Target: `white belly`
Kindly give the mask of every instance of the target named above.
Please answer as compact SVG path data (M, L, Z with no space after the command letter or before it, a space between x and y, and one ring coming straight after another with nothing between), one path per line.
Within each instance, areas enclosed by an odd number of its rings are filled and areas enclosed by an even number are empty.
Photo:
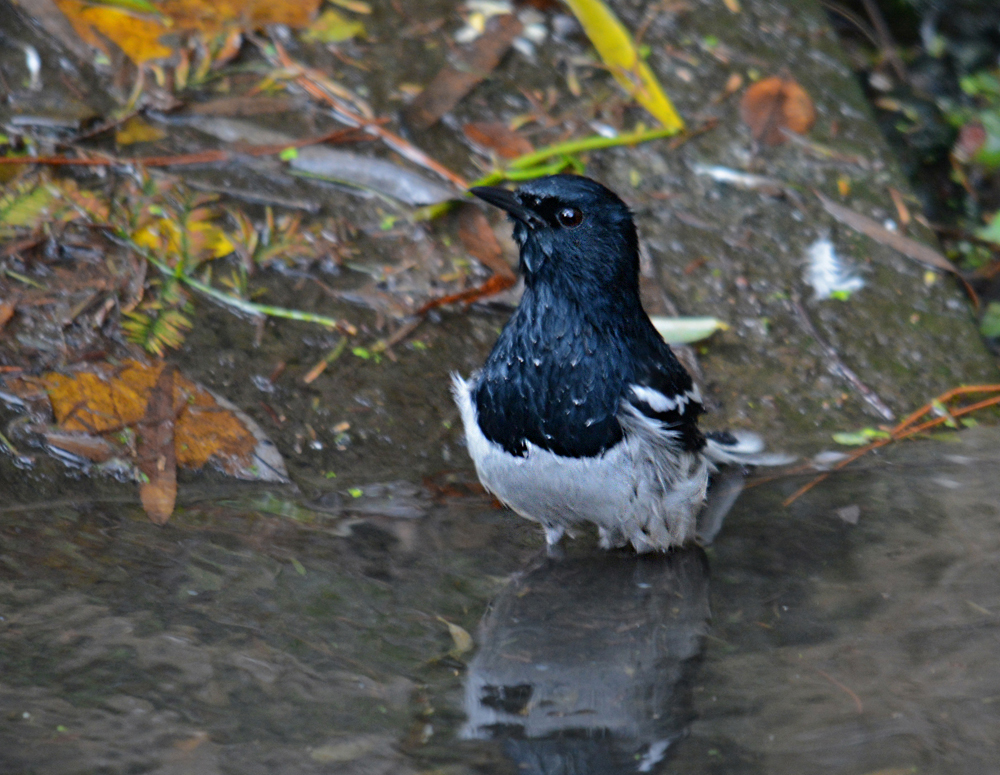
M454 393L462 416L468 448L483 486L516 512L543 525L549 532L584 522L597 524L604 547L620 546L631 542L638 551L664 550L693 538L696 513L704 500L708 473L703 456L684 452L672 443L671 434L642 421L624 422L626 438L597 458L573 458L556 455L527 442L527 455L515 457L484 436L479 427L468 381L453 375Z

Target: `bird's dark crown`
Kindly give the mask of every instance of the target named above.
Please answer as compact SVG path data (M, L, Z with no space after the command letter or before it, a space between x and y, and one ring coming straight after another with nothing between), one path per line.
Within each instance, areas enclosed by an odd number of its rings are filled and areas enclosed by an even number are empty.
M629 208L616 194L597 182L581 176L561 174L530 181L512 192L503 189L486 187L472 189L473 193L507 212L514 222L514 236L521 248L521 267L529 287L536 282L565 281L570 287L586 293L613 287L617 292L638 292L638 245L635 227Z

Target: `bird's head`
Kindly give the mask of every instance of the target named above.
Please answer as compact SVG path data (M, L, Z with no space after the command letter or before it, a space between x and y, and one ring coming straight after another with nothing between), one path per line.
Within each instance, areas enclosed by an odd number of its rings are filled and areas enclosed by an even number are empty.
M616 194L597 182L582 176L563 174L534 179L513 191L498 187L473 187L471 193L508 213L514 223L514 237L520 247L520 266L529 287L537 283L557 283L591 293L625 292L638 289L638 247L636 231L630 210Z

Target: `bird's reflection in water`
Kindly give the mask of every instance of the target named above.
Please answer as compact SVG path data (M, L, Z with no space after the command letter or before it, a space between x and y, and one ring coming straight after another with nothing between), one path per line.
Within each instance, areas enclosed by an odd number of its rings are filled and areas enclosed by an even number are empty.
M709 620L707 559L701 549L693 548L661 555L602 554L572 559L548 559L520 575L498 595L481 623L478 652L469 666L465 688L465 708L468 720L461 733L465 738L502 740L505 753L525 775L575 775L656 771L670 748L685 732L692 718L691 680Z

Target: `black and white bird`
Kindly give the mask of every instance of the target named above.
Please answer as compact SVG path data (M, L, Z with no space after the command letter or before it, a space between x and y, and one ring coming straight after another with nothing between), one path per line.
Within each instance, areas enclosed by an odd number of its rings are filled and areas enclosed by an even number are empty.
M503 330L484 366L467 380L453 374L453 391L463 419L467 446L483 486L514 511L541 524L551 548L574 524L595 523L605 549L632 544L638 552L664 550L692 539L713 463L743 463L761 450L757 437L701 433L696 422L704 409L698 387L653 326L640 301L638 239L630 210L616 194L594 180L574 175L555 175L532 181L513 191L497 187L474 187L471 193L510 214L525 288L519 306Z

